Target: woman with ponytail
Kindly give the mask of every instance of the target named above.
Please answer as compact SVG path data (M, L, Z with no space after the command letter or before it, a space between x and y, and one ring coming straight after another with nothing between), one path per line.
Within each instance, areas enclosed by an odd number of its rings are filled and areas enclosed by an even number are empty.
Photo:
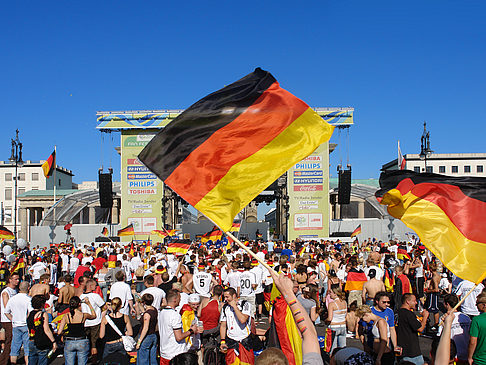
M95 311L88 298L82 300L77 296L75 296L70 299L69 306L69 313L64 314L59 326L58 333L63 335L65 344L64 349L65 365L73 365L77 362L78 365L86 365L89 357L90 345L84 329L84 323L86 319L95 319L96 317ZM83 313L81 309L81 304L83 303L87 304L91 313ZM63 329L67 326L66 330Z
M103 317L100 328L100 339L104 339L105 343L103 354L103 360L107 357L121 359L127 356L121 336L117 332L112 326L116 326L119 331L127 336L133 336L133 332L129 316L121 313L120 310L122 306L122 302L120 298L116 297L111 300L111 304L109 307L110 314L106 313ZM106 359L107 362L110 359ZM111 324L108 321L110 320Z

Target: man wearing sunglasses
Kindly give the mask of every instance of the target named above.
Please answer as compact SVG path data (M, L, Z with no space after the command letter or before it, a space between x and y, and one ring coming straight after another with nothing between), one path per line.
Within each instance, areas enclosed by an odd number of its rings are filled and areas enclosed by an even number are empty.
M388 293L384 291L380 291L375 294L374 298L374 302L375 306L371 307L372 313L384 319L387 323L389 327L390 333L390 338L396 353L399 357L401 354L401 348L397 346L397 337L395 327L395 318L394 313L392 309L390 309L390 297Z
M476 305L481 315L475 316L472 320L470 330L470 338L468 352L468 360L469 364L486 364L486 294L484 291L476 298Z

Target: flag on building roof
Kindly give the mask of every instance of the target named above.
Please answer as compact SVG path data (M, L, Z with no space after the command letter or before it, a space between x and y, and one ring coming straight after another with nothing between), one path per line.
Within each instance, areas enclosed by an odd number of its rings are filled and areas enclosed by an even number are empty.
M104 227L102 231L102 235L106 237L108 237L109 233L108 229L105 227Z
M42 165L43 172L45 177L48 178L52 175L54 170L56 166L56 151L54 150L50 156L48 158Z
M368 280L365 273L363 272L359 272L349 271L346 278L345 291L362 290L364 283L368 281Z
M191 241L187 239L177 239L169 243L168 246L167 253L180 254L184 255L185 254L186 254L191 245Z
M0 238L5 239L14 239L15 237L15 235L9 230L5 227L4 226L0 226Z
M351 236L351 238L357 236L359 234L361 234L361 225L362 224L358 225L352 233Z
M118 230L117 236L129 236L134 235L134 229L133 224L130 224L124 228L120 230Z
M309 155L320 145L329 140L334 129L304 102L282 88L270 73L257 68L254 72L198 101L187 109L165 127L151 140L138 156L145 165L186 201L226 232L231 228L234 217L260 193L293 165Z
M400 170L404 170L406 165L406 161L402 154L400 147L400 141L398 141L398 169Z
M451 271L457 276L463 279L478 283L486 277L486 266L484 258L486 254L486 227L485 223L486 211L486 178L476 177L453 177L429 173L417 173L407 170L383 172L380 177L380 190L375 194L380 203L386 205L389 214L398 219L418 234L422 243Z

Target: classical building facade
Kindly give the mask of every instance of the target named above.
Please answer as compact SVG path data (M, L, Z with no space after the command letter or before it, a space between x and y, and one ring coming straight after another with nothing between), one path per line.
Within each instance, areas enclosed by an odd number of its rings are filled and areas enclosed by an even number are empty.
M11 231L14 231L15 225L15 216L17 216L17 229L21 224L21 215L19 209L20 196L26 192L31 191L48 191L49 193L45 195L46 204L52 205L54 201L54 184L56 187L56 194L60 196L62 190L72 189L72 179L73 175L72 171L57 165L55 174L48 179L44 177L43 171L41 166L46 161L32 161L28 160L16 169L15 165L7 161L0 161L0 223ZM42 217L42 212L38 210L33 212L33 221L39 221ZM17 195L15 192L15 181L17 181Z
M486 177L486 153L447 153L445 154L433 153L424 158L417 154L407 154L403 156L405 161L405 169L421 173L426 172L441 174L452 176L471 176ZM395 159L381 166L383 171L398 170L398 160Z

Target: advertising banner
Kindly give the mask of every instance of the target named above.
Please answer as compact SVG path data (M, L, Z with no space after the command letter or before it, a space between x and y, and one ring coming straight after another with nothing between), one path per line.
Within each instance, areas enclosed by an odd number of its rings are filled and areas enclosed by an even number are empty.
M319 147L309 156L303 160L295 164L288 172L287 179L290 210L290 215L288 223L288 239L291 240L298 238L309 240L315 238L328 236L329 232L329 160L328 143L324 143Z
M121 136L121 226L124 227L132 223L135 231L135 238L139 240L146 240L152 230L161 229L161 215L163 187L163 183L138 160L137 156L150 140L154 137L158 130L153 129L137 130L123 130ZM122 241L130 241L133 237L126 236L121 237ZM152 235L150 239L157 241L161 239L156 235Z

